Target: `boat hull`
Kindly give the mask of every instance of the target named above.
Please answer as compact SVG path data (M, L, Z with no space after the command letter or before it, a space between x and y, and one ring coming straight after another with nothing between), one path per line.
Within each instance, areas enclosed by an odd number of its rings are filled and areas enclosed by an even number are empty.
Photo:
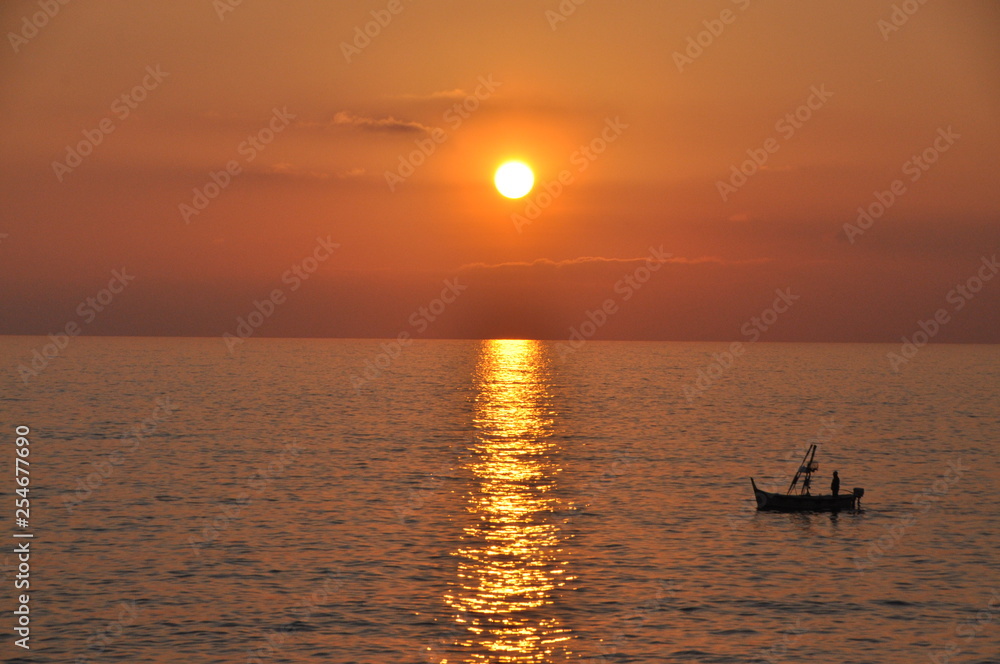
M758 510L765 511L797 512L816 511L836 511L857 509L860 505L860 496L857 491L851 494L829 495L792 495L768 492L758 489L752 477L751 479Z

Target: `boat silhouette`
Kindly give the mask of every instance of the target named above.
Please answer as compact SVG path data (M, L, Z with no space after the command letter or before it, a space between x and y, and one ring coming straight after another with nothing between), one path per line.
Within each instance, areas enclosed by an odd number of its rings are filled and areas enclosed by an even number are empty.
M817 444L811 444L788 488L785 493L767 492L758 488L753 477L750 477L758 510L793 512L816 511L832 511L860 509L860 501L864 494L864 488L856 487L849 494L810 494L812 474L818 470L819 464L814 460Z

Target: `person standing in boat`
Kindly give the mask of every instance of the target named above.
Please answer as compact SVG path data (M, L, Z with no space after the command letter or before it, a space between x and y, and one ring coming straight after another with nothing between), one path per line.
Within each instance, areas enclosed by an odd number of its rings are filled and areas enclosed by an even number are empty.
M840 484L839 476L837 471L834 470L831 485L831 491L833 496L838 496Z

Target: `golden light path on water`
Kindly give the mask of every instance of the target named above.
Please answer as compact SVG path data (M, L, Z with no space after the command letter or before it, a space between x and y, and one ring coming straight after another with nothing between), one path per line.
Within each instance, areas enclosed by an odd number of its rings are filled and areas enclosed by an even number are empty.
M483 342L476 372L475 420L476 438L470 445L471 459L467 466L476 482L469 496L468 508L478 519L464 530L462 547L454 553L459 559L457 581L445 599L456 610L455 619L464 634L459 640L466 662L554 662L566 657L570 630L562 626L552 610L554 591L571 579L561 558L563 537L552 513L560 508L554 490L559 468L555 465L549 390L549 364L541 342L522 340L493 340Z

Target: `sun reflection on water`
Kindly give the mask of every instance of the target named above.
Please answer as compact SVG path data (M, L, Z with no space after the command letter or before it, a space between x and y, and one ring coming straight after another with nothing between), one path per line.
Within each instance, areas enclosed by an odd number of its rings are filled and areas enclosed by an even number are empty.
M548 359L540 342L523 340L492 340L483 343L476 374L475 439L470 445L471 458L467 465L474 479L467 509L479 519L464 529L463 545L453 554L458 557L458 579L445 599L456 611L455 620L463 633L457 644L463 647L466 662L555 662L567 657L570 632L555 616L553 609L555 590L571 580L563 561L563 538L553 514L561 508L554 491L558 472L550 406Z

